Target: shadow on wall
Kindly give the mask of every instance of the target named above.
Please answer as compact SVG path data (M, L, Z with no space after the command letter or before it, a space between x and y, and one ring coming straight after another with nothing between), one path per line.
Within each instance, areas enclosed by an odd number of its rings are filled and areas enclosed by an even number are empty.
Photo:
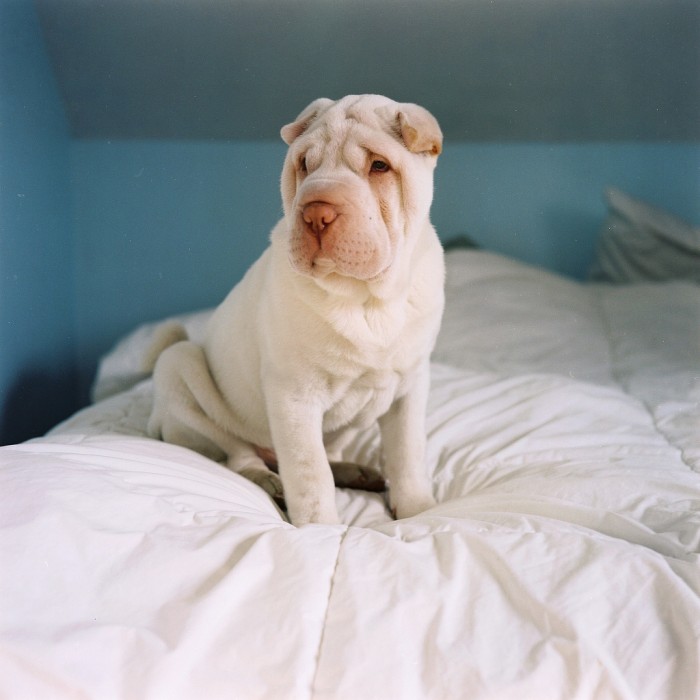
M22 373L7 393L0 406L0 445L15 444L31 438L40 436L73 413L79 408L76 392L77 380L75 372L71 370L51 372L29 370Z

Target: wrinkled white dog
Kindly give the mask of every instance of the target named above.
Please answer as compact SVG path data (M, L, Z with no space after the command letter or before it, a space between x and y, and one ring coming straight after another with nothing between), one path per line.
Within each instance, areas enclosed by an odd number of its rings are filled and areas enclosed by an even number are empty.
M433 172L443 139L435 117L418 105L397 103L381 96L365 95L316 100L280 132L289 147L281 177L284 216L271 233L271 245L212 315L203 347L186 340L183 329L163 328L153 350L155 398L149 425L149 435L194 449L226 464L271 491L270 480L281 479L290 518L295 525L338 522L333 478L328 461L337 458L353 432L380 423L384 472L390 487L390 505L399 519L427 510L434 502L424 463L426 404L429 386L429 358L438 333L444 302L444 265L442 248L428 218L433 192ZM279 467L279 478L264 464L272 454Z

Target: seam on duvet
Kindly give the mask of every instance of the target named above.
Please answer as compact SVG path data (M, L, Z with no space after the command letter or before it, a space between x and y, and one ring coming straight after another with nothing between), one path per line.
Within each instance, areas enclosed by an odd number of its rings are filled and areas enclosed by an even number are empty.
M314 697L316 692L316 683L320 665L321 655L325 639L328 617L334 588L336 575L338 570L339 562L342 548L349 531L349 527L346 527L340 539L335 561L329 583L328 595L325 612L324 613L322 626L315 658L315 665L309 695L310 700Z
M667 445L677 452L682 463L693 473L697 473L692 464L686 459L683 449L672 441L666 433L659 427L653 407L641 398L630 392L620 377L618 372L616 360L618 355L615 351L611 325L602 298L603 285L599 285L592 289L594 301L607 342L611 377L617 386L627 395L635 399L645 410L650 419L656 433L664 440Z

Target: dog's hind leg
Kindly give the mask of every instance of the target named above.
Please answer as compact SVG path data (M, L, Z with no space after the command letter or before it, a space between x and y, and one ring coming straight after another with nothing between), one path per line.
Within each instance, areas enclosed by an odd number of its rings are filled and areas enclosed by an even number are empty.
M221 399L212 379L201 347L189 341L180 341L164 350L157 360L154 371L154 404L148 424L148 434L152 437L192 449L216 461L222 461L228 456L227 445L229 434L220 426L227 425L227 408Z
M206 359L201 347L189 341L183 341L170 346L159 356L153 377L156 384L154 407L148 425L148 433L152 437L192 449L216 461L225 463L227 467L261 487L283 509L284 499L280 477L270 470L251 445L222 427L235 424L235 416L220 394L210 374Z
M331 470L333 474L334 482L337 487L374 492L382 492L386 490L386 482L382 474L377 469L351 462L339 461L330 461Z
M258 454L254 446L237 438L233 438L230 443L227 461L227 466L233 471L243 476L264 490L272 499L281 510L286 510L286 506L281 479L278 474L270 469L266 463Z
M382 492L386 490L386 482L382 474L378 469L343 459L343 451L353 440L357 435L357 429L343 429L324 438L327 455L336 487L375 492Z

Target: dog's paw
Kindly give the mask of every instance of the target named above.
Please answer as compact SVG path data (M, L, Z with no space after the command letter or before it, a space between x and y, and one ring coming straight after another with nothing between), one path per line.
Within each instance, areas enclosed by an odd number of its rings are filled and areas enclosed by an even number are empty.
M418 492L410 494L398 494L390 496L390 509L392 514L395 519L400 519L409 518L428 510L436 505L434 497L428 492Z
M322 524L333 525L341 523L334 501L330 502L326 502L320 499L313 498L311 499L305 499L301 502L295 505L290 505L289 512L290 520L296 527L309 524Z
M241 469L238 473L257 485L265 491L282 510L286 510L286 506L282 482L278 474L265 468L252 467Z

